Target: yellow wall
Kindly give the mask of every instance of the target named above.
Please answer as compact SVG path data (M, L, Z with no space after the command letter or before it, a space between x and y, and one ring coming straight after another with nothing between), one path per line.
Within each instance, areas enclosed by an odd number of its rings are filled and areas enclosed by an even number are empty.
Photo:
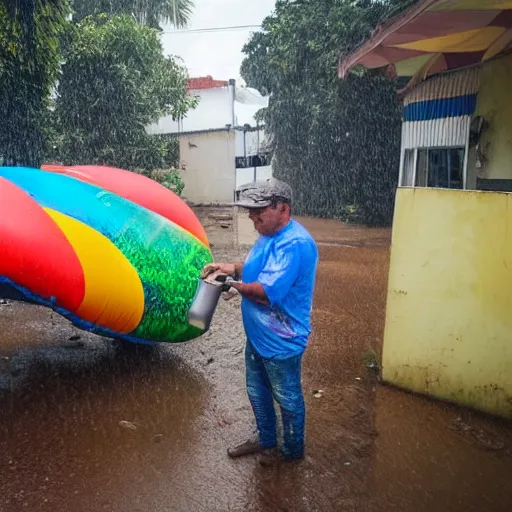
M382 364L384 380L404 388L464 404L512 419L512 194L434 189L398 188L394 221L385 333Z
M487 63L482 66L479 92L477 98L477 104L474 116L482 116L489 122L489 126L482 136L481 144L488 161L484 169L476 171L481 178L498 179L512 179L512 53L504 57ZM471 175L474 168L474 153L472 153L468 162L469 175Z

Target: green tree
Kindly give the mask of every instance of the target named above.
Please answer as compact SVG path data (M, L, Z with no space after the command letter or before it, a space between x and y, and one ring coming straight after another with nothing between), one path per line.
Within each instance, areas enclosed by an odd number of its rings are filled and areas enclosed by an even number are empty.
M65 60L59 85L55 114L55 149L51 159L69 164L105 164L136 170L169 169L176 161L176 142L147 134L146 127L164 115L181 116L190 108L195 106L195 99L187 95L187 71L175 58L165 57L156 31L141 25L130 16L115 16L99 15L87 17L75 26L71 39L64 55Z
M404 6L405 2L334 0L277 0L274 14L264 20L262 32L255 33L243 50L246 55L240 71L247 84L271 96L268 108L261 113L274 148L274 168L276 176L286 180L293 186L297 201L296 213L361 221L371 225L385 225L391 222L398 172L400 136L400 110L392 81L373 73L360 71L351 73L347 80L338 80L337 73L338 54L350 51L370 35L377 23Z
M105 13L112 16L122 14L132 15L142 24L155 28L160 29L160 23L164 22L168 22L179 28L185 27L193 11L194 3L192 0L73 0L73 6L76 19L80 20L89 15L96 14Z
M58 74L61 55L60 40L68 25L66 19L70 11L68 0L0 0L0 115L5 124L0 131L0 159L5 163L36 166L40 164L47 146L48 134L48 110L51 94Z

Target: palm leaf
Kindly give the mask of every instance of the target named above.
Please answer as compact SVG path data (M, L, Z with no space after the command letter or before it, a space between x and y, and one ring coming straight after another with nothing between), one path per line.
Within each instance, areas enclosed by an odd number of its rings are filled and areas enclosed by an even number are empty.
M133 16L141 23L160 30L160 23L171 23L177 28L182 28L186 26L189 20L195 6L193 0L73 0L72 4L75 12L75 16L78 20L92 14L105 13L110 15L121 14L128 14Z

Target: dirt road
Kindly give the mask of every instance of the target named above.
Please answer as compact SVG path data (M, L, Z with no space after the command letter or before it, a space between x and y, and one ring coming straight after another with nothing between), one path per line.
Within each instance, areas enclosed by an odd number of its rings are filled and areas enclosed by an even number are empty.
M307 405L307 458L302 464L269 469L260 467L254 458L232 461L226 457L226 447L250 434L255 425L245 392L243 368L243 336L238 299L220 303L210 333L188 344L151 348L120 344L78 331L60 317L42 308L18 304L0 305L0 511L107 511L111 512L318 511L509 511L512 505L512 428L505 423L379 385L362 357L374 351L379 358L383 332L390 231L349 228L332 221L303 219L319 243L321 259L313 317L314 332L304 362L304 387ZM218 259L242 258L253 235L245 220L233 222L225 212L201 212Z

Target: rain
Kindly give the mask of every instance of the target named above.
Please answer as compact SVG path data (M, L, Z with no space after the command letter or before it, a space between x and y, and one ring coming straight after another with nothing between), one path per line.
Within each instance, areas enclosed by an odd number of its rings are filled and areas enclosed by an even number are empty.
M210 329L198 338L180 343L139 344L96 335L79 328L50 308L5 297L0 255L0 511L68 512L220 511L502 512L512 509L512 431L510 419L393 385L381 377L394 224L408 221L396 218L395 199L402 165L403 90L409 80L356 65L340 77L339 62L370 38L377 26L420 4L422 0L29 0L0 0L0 115L0 166L39 168L43 165L101 165L126 169L148 177L187 200L208 235L215 261L243 261L258 237L246 212L231 205L236 185L271 175L290 184L294 191L293 215L312 235L320 252L312 314L312 331L303 362L302 381L306 407L306 456L301 462L265 468L253 457L230 460L225 450L255 432L256 426L246 389L244 366L245 335L238 294L218 302ZM203 173L190 178L204 134L233 139L233 149L212 149ZM0 204L0 227L9 214ZM216 162L227 155L232 169ZM220 94L209 100L209 87Z

